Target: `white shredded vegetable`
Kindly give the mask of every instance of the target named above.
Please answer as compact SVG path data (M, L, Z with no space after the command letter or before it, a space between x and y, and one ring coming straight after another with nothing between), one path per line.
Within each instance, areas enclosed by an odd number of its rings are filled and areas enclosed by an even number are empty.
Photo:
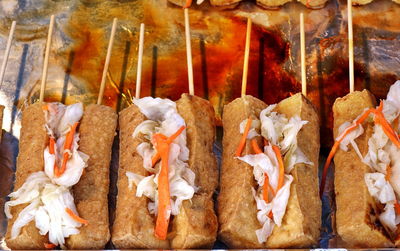
M380 124L375 123L373 129L373 134L368 140L368 150L365 156L362 156L355 141L356 138L363 134L364 130L361 124L356 130L348 134L340 144L341 150L348 151L348 144L352 144L353 147L361 160L371 168L371 173L365 174L365 182L368 188L370 195L374 197L377 201L385 206L384 212L379 217L382 224L391 231L395 232L399 223L399 217L395 215L394 204L400 195L400 150L388 137ZM383 101L383 107L382 111L386 120L393 125L394 120L400 116L400 81L398 81L392 85L387 96L387 99ZM339 129L339 133L343 131L351 125L355 120L351 123L346 121ZM391 169L390 180L386 181L386 176L389 172L388 168ZM397 134L399 129L394 128Z
M43 153L44 161L44 171L33 173L28 177L23 185L16 191L8 196L12 199L5 203L5 213L8 218L12 218L10 207L27 203L29 203L19 214L12 227L11 233L11 238L14 239L19 235L22 228L33 220L41 235L48 234L49 242L64 248L65 239L74 234L78 234L81 223L75 221L66 211L67 208L71 210L78 216L70 188L78 182L87 163L89 157L82 152L78 151L79 133L75 131L71 150L64 149L64 143L71 126L80 121L83 114L83 105L79 103L68 106L58 103L48 103L44 111L46 122L45 126L48 134L56 140L54 148L55 153L51 154L48 145ZM63 155L65 151L70 152L70 158L67 160L65 172L57 178L54 173L55 164L61 168Z
M170 100L150 97L146 97L141 99L134 99L133 102L148 119L135 128L132 136L136 138L139 134L143 134L148 141L140 143L136 150L143 160L143 168L147 170L150 174L146 177L130 172L125 172L131 189L136 185L136 197L144 196L150 199L148 207L150 213L157 215L158 211L158 177L161 170L159 163L152 167L152 158L157 152L151 140L152 136L156 133L160 133L168 137L176 133L182 126L186 126L184 119L178 114L175 103ZM195 185L195 175L193 171L188 168L189 150L186 143L186 129L170 144L169 157L169 180L172 215L178 215L183 200L190 200L198 189Z
M301 128L309 121L302 121L299 116L293 116L288 120L284 114L280 114L275 111L276 105L270 105L260 113L260 120L253 120L247 140L260 135L256 132L261 130L261 135L270 143L264 147L264 153L246 155L237 158L253 167L253 174L258 186L258 190L253 190L253 194L256 201L258 211L257 218L262 227L255 232L259 242L264 243L272 233L273 229L275 225L280 226L285 213L290 193L290 188L293 178L290 173L296 164L301 163L309 165L313 165L299 148L297 144L297 136ZM278 187L279 173L279 165L277 157L272 145L279 147L283 159L285 170L284 184L278 191L274 198L267 203L263 198L263 188L265 181L266 174L269 179L269 184L276 192ZM247 119L240 123L240 133L243 134ZM268 218L271 211L274 218Z

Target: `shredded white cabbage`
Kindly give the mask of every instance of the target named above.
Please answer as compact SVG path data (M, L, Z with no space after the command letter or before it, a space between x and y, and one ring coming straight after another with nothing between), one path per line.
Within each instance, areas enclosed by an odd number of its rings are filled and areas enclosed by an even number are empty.
M83 105L79 103L68 106L58 103L48 103L45 111L46 129L50 137L56 138L56 142L54 148L55 153L51 155L49 145L44 152L44 171L33 173L28 177L23 185L16 191L8 195L12 200L5 203L5 213L8 218L12 218L10 207L22 204L29 203L19 214L12 227L11 239L15 239L20 234L21 228L33 220L41 235L48 234L50 243L64 247L65 239L71 235L79 233L78 228L82 225L70 217L66 211L67 207L78 216L70 188L78 182L87 163L89 157L82 152L78 151L79 133L76 132L72 141L72 148L69 152L70 156L66 163L66 171L59 177L54 176L54 170L55 164L61 168L64 151L64 143L71 126L80 121L83 114Z
M257 131L258 128L260 128L260 120L255 120L253 119L251 124L250 129L247 136L247 139L251 139L255 137L260 136L260 135ZM240 133L243 134L247 123L248 119L246 119L240 123Z
M368 142L368 153L363 158L354 140L358 137L363 134L364 130L361 124L356 130L349 133L340 144L341 150L348 151L347 144L352 144L360 159L371 168L372 173L365 174L365 182L368 188L369 192L376 200L385 205L385 210L379 217L382 224L391 231L396 232L400 219L396 214L394 208L394 204L400 194L400 149L390 140L383 130L381 124L375 124L373 128L373 133ZM386 120L391 124L400 114L400 81L392 85L385 101L383 101L383 114ZM347 122L339 127L339 134L353 123ZM389 168L391 169L390 181L385 180ZM397 127L397 134L399 129Z
M152 135L156 133L160 133L168 137L176 133L182 126L186 126L184 119L178 114L175 103L170 100L150 97L146 97L141 99L134 99L133 102L148 119L135 128L132 137L136 137L140 134L144 134L149 141L139 144L136 150L143 159L143 167L151 174L146 177L130 172L126 172L130 188L133 189L133 183L136 187L136 197L146 196L150 200L148 207L150 213L157 215L158 203L158 177L161 169L159 164L152 168L152 158L157 151L151 141ZM198 189L195 185L195 175L193 171L188 168L189 150L186 143L186 129L170 144L169 159L169 180L172 215L178 215L183 200L190 200Z
M270 105L260 113L260 120L253 120L251 128L247 137L247 140L259 135L256 130L261 130L261 135L271 144L265 145L263 153L246 155L238 158L253 167L253 174L258 186L257 190L253 190L253 194L256 201L258 211L257 216L258 220L263 227L255 231L256 235L260 243L265 242L271 234L275 225L280 226L285 213L290 193L290 188L293 178L290 173L296 164L301 163L309 165L313 165L299 148L297 144L297 136L301 128L309 121L302 121L299 116L293 116L288 120L284 114L280 114L274 111L276 105ZM265 181L266 173L268 176L270 186L277 192L279 176L279 165L276 154L273 149L272 145L278 146L281 152L285 168L285 172L284 185L278 191L274 198L268 204L263 198L263 188ZM240 123L240 133L243 134L247 119ZM273 215L273 219L269 218L270 211ZM251 136L250 132L253 132Z
M260 244L266 241L272 232L275 225L281 226L282 220L285 214L288 201L290 194L290 186L294 178L290 175L285 175L284 184L270 203L266 203L262 196L261 191L256 192L253 188L253 195L256 201L258 211L257 216L258 220L262 226L262 228L255 231ZM272 210L273 218L271 220L268 216Z

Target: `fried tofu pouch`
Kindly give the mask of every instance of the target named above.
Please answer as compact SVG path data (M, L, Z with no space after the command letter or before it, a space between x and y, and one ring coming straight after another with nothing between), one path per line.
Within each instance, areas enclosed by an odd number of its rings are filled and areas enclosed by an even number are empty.
M116 248L122 249L135 248L148 249L152 248L159 249L166 249L170 247L168 241L162 241L155 238L154 233L155 222L147 207L149 200L145 197L136 197L136 186L133 186L131 191L128 186L128 179L125 172L129 171L140 175L147 176L148 172L143 167L143 160L136 150L137 146L145 140L139 137L133 138L132 134L137 126L147 119L140 111L136 105L132 105L120 112L119 117L120 139L120 153L119 160L118 183L117 182L118 191L115 220L112 229L112 241Z
M311 166L303 164L297 164L292 172L294 180L291 186L290 196L284 218L280 227L275 227L272 234L264 245L258 242L255 231L262 227L257 218L257 206L252 194L252 189L256 184L251 166L234 158L235 152L241 137L239 126L241 122L249 117L258 119L260 111L267 107L265 103L253 97L249 96L235 100L224 107L223 119L224 131L223 145L224 149L221 178L221 189L218 201L218 208L220 228L219 235L222 241L232 248L276 248L309 247L318 243L321 212L321 204L318 194L318 168L319 146L319 126L318 117L312 104L300 93L284 100L277 105L277 112L285 114L288 118L298 114L302 120L310 121L301 130L297 137L299 146L307 157L315 164ZM242 155L253 154L250 145L250 141L247 141Z
M189 166L196 175L196 186L201 188L190 201L184 201L178 215L171 219L172 230L165 241L159 240L154 236L155 216L150 214L147 207L149 200L144 197L136 197L136 186L131 191L128 187L128 180L126 176L126 170L135 173L145 176L149 175L143 167L143 161L141 157L136 151L137 146L144 141L142 137L133 138L132 134L135 128L146 119L137 106L133 105L120 112L120 165L118 181L118 192L116 216L112 232L112 242L118 248L152 248L156 249L176 248L182 249L211 247L215 241L218 226L212 199L212 195L217 186L218 176L216 162L212 152L212 148L215 137L214 112L209 102L200 98L184 94L181 99L176 102L178 111L187 124L187 142L189 150Z
M89 221L89 225L80 227L80 234L73 236L67 239L67 244L70 249L81 248L103 248L108 241L109 237L108 228L108 208L109 168L109 164L111 156L111 148L116 126L116 113L106 106L90 105L85 110L79 127L80 135L79 150L89 155L89 162L78 184L73 187L74 197L75 202L79 215ZM22 186L28 176L33 173L44 170L44 162L43 153L48 143L48 136L45 127L46 122L41 102L27 107L23 112L22 119L22 124L19 148L19 153L17 161L16 179L14 190ZM20 235L16 239L11 240L11 229L14 222L18 215L28 204L25 204L10 208L13 218L9 220L6 237L7 246L12 249L45 249L44 244L48 242L47 235L41 236L33 220L23 228Z
M67 241L67 245L69 249L103 249L110 238L108 210L109 177L111 156L113 140L116 133L117 119L117 113L110 107L102 105L91 104L85 108L85 111L80 123L79 131L80 135L79 150L90 156L88 163L79 181L73 188L73 192L75 204L80 217L88 220L89 224L79 228L80 234L70 236Z
M172 232L174 236L171 242L171 248L176 249L207 248L212 248L217 236L218 224L217 218L214 211L214 205L212 197L218 185L218 170L216 160L213 151L213 146L215 139L215 112L210 102L199 97L187 94L183 94L181 98L176 102L178 113L184 118L187 128L187 145L190 151L189 158L189 167L196 175L195 183L200 189L191 200L184 202L180 212L174 219Z
M385 233L383 226L380 223L378 217L380 213L376 203L370 194L366 185L364 177L366 173L370 172L370 168L360 160L360 159L351 145L346 153L339 148L334 158L335 168L334 178L336 205L336 229L338 234L344 243L346 248L363 248L392 247L393 243ZM375 98L369 91L365 90L351 93L342 98L338 98L333 105L334 121L334 137L338 137L338 129L344 123L356 119L367 108L371 108L376 106ZM368 140L371 136L373 132L373 124L364 121L363 125L365 132L357 138L356 142L360 151L363 156L368 152Z
M256 236L255 231L261 227L256 216L257 210L256 203L253 197L251 188L257 186L254 177L252 167L234 157L236 150L241 138L239 126L242 121L250 117L254 119L258 118L261 111L266 107L265 103L251 96L244 96L246 97L236 99L224 107L222 120L224 133L223 140L223 149L220 186L220 193L218 197L218 217L220 226L219 231L219 238L231 248L262 248L263 246L259 244ZM243 150L243 155L252 153L250 144L247 142Z
M17 167L15 177L14 191L20 188L28 177L34 172L43 171L44 167L44 161L43 154L48 142L48 138L46 130L44 126L46 122L42 108L42 103L36 103L29 106L23 111L21 124L22 126L20 135L19 150L17 161ZM48 238L39 234L39 230L35 226L35 222L32 221L22 228L19 236L12 240L11 237L11 231L12 227L20 212L29 204L23 204L11 208L11 213L13 217L8 221L7 232L5 238L8 248L13 249L43 249L45 248L44 244L48 242Z

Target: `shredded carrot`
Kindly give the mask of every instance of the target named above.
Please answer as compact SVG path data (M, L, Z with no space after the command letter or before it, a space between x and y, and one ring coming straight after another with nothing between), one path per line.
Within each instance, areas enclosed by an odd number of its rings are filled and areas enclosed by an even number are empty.
M273 217L272 209L268 215L268 216L271 220Z
M178 131L169 137L161 134L154 134L153 139L154 145L161 158L161 168L160 173L158 179L158 212L155 229L155 237L161 240L165 240L167 236L169 222L170 218L171 210L170 200L169 181L169 175L168 166L170 145L182 132L186 128L183 125Z
M281 187L282 188L284 181L284 173L285 169L281 153L279 147L278 147L274 145L272 147L277 158L279 166L279 176L278 180L277 193Z
M56 245L52 243L44 243L44 247L47 249L53 249L58 245Z
M381 125L382 128L384 132L393 143L399 148L400 148L400 141L398 136L387 120L384 118L383 114L378 112L378 113L375 114L374 122L380 125Z
M266 203L269 203L269 178L267 173L265 173L264 176L265 178L263 188L263 198Z
M326 178L330 164L334 156L339 148L340 144L343 140L349 133L355 129L367 119L369 115L375 111L375 109L373 108L369 108L371 109L366 110L355 122L343 131L335 142L328 156L323 169L323 173L321 178L320 193L320 197L322 197L325 186Z
M183 131L185 128L185 126L181 126L178 130L178 131L174 133L174 134L169 137L168 136L167 143L169 144L173 142Z
M389 165L387 165L385 178L387 182L388 181L389 183L390 179L392 173L391 166Z
M152 160L152 167L161 159L160 154L157 152L153 155Z
M50 137L49 142L49 153L51 154L55 154L55 139L54 137Z
M169 137L167 138L167 142L170 143L172 143L182 132L185 128L185 126L181 126L176 133L175 133ZM152 168L161 158L160 154L157 151L152 158Z
M246 124L245 129L239 144L235 155L236 157L240 157L244 147L246 143L247 136L249 132L252 123L252 119L249 117Z
M397 200L396 198L394 206L395 208L396 214L399 215L400 215L400 205Z
M42 110L44 111L48 111L49 109L48 104L44 104L43 106L42 104Z
M171 210L170 199L169 183L168 174L169 144L165 138L160 137L164 135L156 134L152 136L155 141L155 146L161 157L161 168L160 173L158 179L158 194L159 192L158 201L158 212L155 229L155 235L158 239L165 240L167 235L168 228L170 217Z
M192 2L192 0L187 0L184 6L182 7L185 8L189 8L191 6Z
M66 138L64 144L64 151L63 156L61 169L56 172L56 177L58 177L62 175L65 172L66 168L67 161L69 160L70 156L70 152L72 145L75 133L76 130L79 123L80 122L76 122L73 126L70 127L70 131L67 133Z
M73 212L70 208L66 208L65 210L67 214L77 222L81 223L85 225L88 225L89 222L86 220L80 217Z
M371 113L375 115L374 118L374 123L381 125L384 132L388 137L396 146L400 148L400 141L399 136L391 126L389 122L385 118L383 112L383 101L381 101L377 109L371 108L367 110L350 126L341 134L335 142L329 154L326 162L324 166L321 182L320 191L320 195L322 198L323 191L325 186L326 178L327 173L331 162L333 158L339 147L341 141L353 130L358 127L358 125L363 123L365 120Z
M255 153L258 154L263 153L263 152L260 148L256 140L257 139L252 139L251 142L252 147Z

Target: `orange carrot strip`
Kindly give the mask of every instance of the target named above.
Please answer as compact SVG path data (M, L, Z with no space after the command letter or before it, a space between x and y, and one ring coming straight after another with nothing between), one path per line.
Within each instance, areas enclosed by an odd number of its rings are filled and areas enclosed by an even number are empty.
M247 136L249 132L252 123L252 119L250 118L248 118L245 128L244 132L241 139L235 154L236 157L240 157L246 142Z
M174 134L169 137L168 136L167 143L169 144L173 142L183 131L185 128L185 126L181 126Z
M57 246L55 244L51 243L44 243L45 250L46 249L53 249Z
M160 154L157 152L153 155L152 160L152 168L161 158Z
M282 188L284 181L284 173L285 169L281 153L279 147L278 147L274 145L272 147L277 158L279 165L279 176L278 180L277 193L281 187Z
M254 139L252 139L251 142L252 147L255 153L258 154L263 153L263 152L260 148L256 140Z
M268 216L271 220L273 217L272 209L268 215Z
M366 110L356 121L342 132L342 133L335 142L330 152L326 161L323 169L323 173L321 178L320 193L320 197L322 197L325 186L326 178L330 164L340 145L341 141L352 131L357 128L359 124L361 124L367 119L370 114L375 112L376 110L373 108L369 108L371 109Z
M42 110L44 111L48 111L49 110L48 105L49 104L46 104L42 105Z
M51 154L55 154L55 141L54 137L50 137L49 142L49 153Z
M155 237L161 240L165 240L167 236L168 227L170 218L171 211L170 198L169 184L168 171L169 147L168 140L161 136L165 135L157 134L153 135L153 139L155 143L156 150L160 153L161 159L161 168L160 173L158 179L158 194L159 192L158 201L158 212L155 229Z
M185 126L181 126L176 133L175 133L169 137L168 136L167 143L172 143L173 141L174 140L181 134L186 127ZM152 158L152 168L161 158L160 154L157 151L154 156ZM163 136L165 137L164 134Z
M390 179L392 173L391 166L389 165L387 165L385 178L387 182L388 181L389 183Z
M187 0L184 6L182 7L185 8L189 8L191 6L192 2L192 0Z
M67 214L77 222L81 223L85 225L88 225L89 222L86 220L80 217L73 212L70 208L66 208L65 210Z
M79 123L80 122L76 122L72 127L71 125L70 131L67 133L66 138L64 144L64 150L62 164L61 168L57 174L56 173L56 177L58 177L62 175L65 171L67 162L70 157L70 153L65 151L67 150L71 150L72 145L75 133L76 130Z
M374 122L382 126L382 128L384 132L395 145L399 148L400 148L400 141L397 134L396 134L394 130L389 123L385 118L383 114L378 112L378 113L375 114Z
M266 172L264 175L265 178L263 188L263 198L266 203L269 203L269 189L270 187L268 174Z
M395 208L396 214L400 215L400 205L397 200L396 198L394 206Z

